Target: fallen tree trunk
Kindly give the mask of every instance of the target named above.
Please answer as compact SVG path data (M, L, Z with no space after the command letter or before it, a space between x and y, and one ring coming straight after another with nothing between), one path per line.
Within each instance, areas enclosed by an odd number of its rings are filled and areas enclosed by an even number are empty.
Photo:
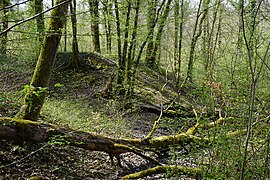
M110 156L110 158L116 157L120 166L121 166L119 154L131 152L157 165L156 169L149 169L139 175L135 175L124 177L128 178L144 176L148 174L163 173L170 169L188 175L196 175L200 174L201 170L197 168L191 168L168 166L164 166L156 159L144 154L145 150L165 149L171 146L182 145L192 142L208 143L209 139L194 136L194 133L182 133L174 135L165 136L161 136L153 138L139 139L121 139L113 138L86 132L78 131L67 128L57 126L57 125L20 119L3 117L5 118L0 118L0 139L4 139L19 142L27 141L34 142L50 142L52 139L57 142L58 140L62 143L92 151L100 151L107 152ZM194 128L205 127L201 125Z
M60 127L56 125L20 119L3 117L5 118L0 118L0 138L3 139L18 141L23 141L44 142L49 141L53 137L58 135L62 136L62 140L64 136L64 138L68 144L74 146L93 151L102 151L110 153L119 154L127 152L130 152L135 149L134 147L141 149L148 148L166 148L172 145L185 143L190 142L198 141L207 143L208 139L198 137L184 133L179 134L175 135L161 136L149 139L117 139L91 133L73 130L68 128Z
M133 147L123 144L121 144L115 139L96 134L79 131L72 130L68 128L61 127L51 124L36 122L27 120L12 118L0 118L0 139L12 140L19 143L24 141L37 142L49 142L53 137L55 142L59 140L62 143L81 148L92 151L100 151L107 152L111 157L117 155L128 152L131 152L140 156L145 159L153 162L159 165L161 165L158 161L153 158L147 156L143 154L143 151L138 148Z

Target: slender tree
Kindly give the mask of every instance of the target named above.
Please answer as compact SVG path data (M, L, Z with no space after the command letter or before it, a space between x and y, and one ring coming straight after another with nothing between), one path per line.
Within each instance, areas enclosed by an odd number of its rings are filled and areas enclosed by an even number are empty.
M160 20L157 32L156 37L154 41L154 46L152 47L154 47L151 53L150 60L150 61L154 68L157 66L156 60L157 58L160 54L159 52L158 54L158 50L160 50L161 37L162 37L164 27L166 23L166 21L170 11L170 5L172 1L173 0L168 0L165 8L164 12L161 17Z
M72 40L72 55L71 59L69 63L69 66L73 68L77 68L79 67L78 58L79 49L78 51L77 31L77 27L76 12L76 0L72 0L72 2L70 4L71 19L72 25L72 35L73 39Z
M122 47L121 34L121 30L120 17L119 12L118 1L116 0L114 0L115 12L116 23L117 35L117 44L118 60L118 71L117 80L117 84L121 86L120 88L122 88L123 84L123 80L125 64L122 60L122 51L121 53Z
M127 61L126 70L127 75L126 75L128 87L127 95L129 98L127 99L130 99L133 93L133 85L131 79L132 81L132 74L134 63L135 53L136 49L136 45L137 41L136 40L138 28L138 24L139 14L141 0L136 0L135 9L135 15L133 27L131 41L129 49Z
M103 4L103 10L104 22L106 38L106 44L107 52L110 53L111 53L112 49L112 20L113 16L112 11L112 4L111 0L104 0L106 1L101 1Z
M243 158L241 166L240 176L240 180L245 179L245 173L248 166L248 152L249 152L248 148L250 145L250 141L252 137L253 125L254 119L255 103L256 95L258 90L257 87L262 74L263 68L266 64L267 59L270 46L270 42L268 39L266 44L264 41L260 41L261 38L255 33L258 31L258 24L260 20L259 11L261 8L263 0L250 0L246 8L244 0L240 0L240 4L242 24L243 37L246 49L249 68L250 82L250 93L248 97L248 117L246 121L246 127L247 131L244 146ZM258 41L265 44L265 50L261 52L256 50ZM250 13L248 17L246 13Z
M63 27L66 21L66 16L68 9L68 5L71 0L57 0L55 4L63 4L52 10L51 16L48 27L40 52L36 67L30 85L27 89L27 92L24 99L24 104L19 111L16 116L20 118L27 119L35 121L37 120L41 109L44 102L46 93L49 85L51 73L55 59L55 57L60 41Z
M151 56L154 46L154 27L156 27L152 25L156 23L156 16L157 0L148 0L148 8L147 25L148 30L149 34L149 36L146 51L146 65L149 67L153 67L155 62L152 61Z
M174 70L177 77L177 66L179 54L177 53L179 53L178 49L179 43L178 41L179 37L179 22L180 20L179 15L179 11L180 7L179 4L179 0L174 0Z
M208 25L209 30L207 33L208 36L204 38L205 43L207 47L205 47L205 71L206 72L209 74L207 75L209 79L214 79L213 75L214 71L215 60L215 54L219 37L221 23L222 13L221 0L216 0L214 5L214 9L212 21L210 28Z
M175 66L176 70L176 86L179 86L180 78L181 67L182 57L182 49L183 33L184 16L184 0L181 0L180 11L181 14L180 15L179 31L179 35L178 50L178 58L175 60L177 61Z
M94 51L100 53L101 51L100 44L100 40L99 35L100 37L99 28L99 1L97 0L89 0L90 11L91 15L91 26L92 40L94 48Z
M185 79L181 85L180 88L182 88L186 83L188 81L192 82L193 75L192 74L194 63L194 56L196 44L198 40L202 33L202 25L206 16L208 11L208 7L210 0L200 0L199 6L197 11L195 24L194 26L193 33L191 41L189 56L188 66L187 73ZM202 13L201 10L201 6L203 6L202 9ZM200 17L201 15L201 19Z

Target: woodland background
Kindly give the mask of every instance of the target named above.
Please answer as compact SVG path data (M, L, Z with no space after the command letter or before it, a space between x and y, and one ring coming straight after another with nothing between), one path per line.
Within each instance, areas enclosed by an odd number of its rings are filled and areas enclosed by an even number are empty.
M270 103L269 82L269 25L270 3L266 0L161 0L60 0L56 1L30 0L0 0L0 115L1 119L0 128L0 179L29 178L51 179L63 178L88 179L97 178L104 179L135 178L144 177L156 179L164 178L243 179L270 179L269 165L270 135L269 109ZM118 166L110 165L107 155L112 159L117 159ZM29 163L36 166L29 167Z

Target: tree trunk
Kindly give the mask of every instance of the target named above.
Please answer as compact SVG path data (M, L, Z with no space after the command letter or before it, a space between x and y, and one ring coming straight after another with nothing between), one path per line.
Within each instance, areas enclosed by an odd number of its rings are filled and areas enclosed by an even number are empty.
M179 31L179 40L178 44L179 42L178 49L178 55L176 67L176 84L177 88L179 86L180 78L181 69L182 57L182 46L183 32L184 16L184 0L181 0L180 10L181 12L180 20Z
M112 3L108 0L103 3L103 10L104 22L106 38L106 44L107 52L110 53L111 53L112 47L112 43L111 26L112 26L111 23L112 20L110 19L113 17L112 10Z
M72 34L73 38L72 45L72 55L71 59L69 63L69 67L73 68L77 68L79 67L78 56L79 51L78 50L77 33L77 28L76 11L76 0L73 0L70 4L71 19L72 23Z
M179 21L181 21L181 19L179 17L179 8L180 10L179 4L179 0L174 0L174 72L177 78L177 69L178 57L179 57L178 53L179 53L178 48L179 42L178 44L179 34Z
M126 95L128 100L130 100L133 94L132 72L133 70L134 60L136 48L136 41L138 25L139 12L140 8L140 0L136 0L135 13L134 23L133 28L130 47L129 48L127 63L126 74L127 81L128 87L127 93Z
M200 0L200 2L197 13L196 17L196 21L194 27L191 43L190 47L189 58L187 73L185 79L181 85L180 89L185 85L187 81L192 82L193 80L193 75L194 57L195 49L198 39L201 35L202 31L202 25L206 16L207 16L208 8L208 7L210 0ZM201 6L203 6L202 12L200 12ZM201 19L200 16L200 15L202 15ZM198 28L198 32L197 30Z
M128 43L129 31L130 26L129 28L130 17L131 9L131 4L130 0L127 0L127 4L126 19L124 33L124 41L122 53L122 64L124 67L124 69L126 64L127 58L127 53L128 47L129 41Z
M57 136L65 140L67 144L73 146L81 148L92 151L101 151L114 154L120 154L128 152L132 152L147 159L156 163L157 164L161 164L153 158L140 154L150 148L159 150L166 149L171 146L179 145L183 145L192 142L208 143L210 141L206 138L201 138L193 135L196 129L200 128L204 128L204 126L197 125L196 127L191 128L185 133L173 135L155 137L155 138L150 137L147 139L124 139L112 138L87 132L77 131L67 128L57 126L53 124L49 124L14 118L9 118L5 117L0 119L0 139L4 139L11 140L17 142L29 141L30 142L48 142L52 138Z
M119 89L123 88L124 75L125 63L123 62L122 55L122 49L121 34L121 30L120 17L119 12L118 1L116 0L114 0L115 10L116 25L117 33L117 42L118 60L118 68L117 81L117 85L120 86L116 88Z
M154 69L156 65L157 66L156 60L159 53L158 52L158 51L160 47L161 38L162 36L164 27L166 23L166 21L170 11L170 5L172 1L173 0L168 0L168 1L165 8L164 12L160 20L159 27L157 31L157 33L156 37L154 41L154 46L151 56L150 60L151 62L154 66Z
M215 5L213 16L212 24L210 28L210 32L208 32L208 37L206 37L206 42L207 47L205 49L205 58L206 62L205 67L205 72L209 73L207 75L207 76L210 81L213 81L214 77L214 64L215 64L214 60L217 43L220 29L221 13L222 13L221 2L220 0L216 0ZM219 21L217 21L218 19L218 13L220 13ZM218 23L217 26L218 25L216 29L216 22ZM216 34L213 33L216 31Z
M151 57L154 47L154 27L156 26L152 25L156 23L155 18L156 20L156 11L157 1L155 0L148 0L148 15L147 22L148 26L147 26L149 34L148 42L146 50L146 65L149 67L153 67L155 62L153 61L152 56Z
M24 104L19 111L16 116L17 117L36 121L38 118L41 109L44 102L45 97L49 84L51 74L53 66L55 60L55 56L61 39L62 29L64 25L66 20L65 15L67 14L68 6L68 0L66 3L52 10L51 17L46 35L43 42L37 64L30 85L26 94L24 98ZM65 1L63 0L57 0L55 4L58 4Z
M42 41L44 37L45 24L44 23L44 16L45 15L41 14L36 18L36 24L37 28L38 38L37 38L40 43L42 43ZM42 12L43 10L43 0L35 0L35 13L38 14Z
M101 51L100 47L99 28L99 9L98 11L99 5L99 1L97 0L89 0L90 9L91 15L91 24L92 40L94 48L94 51L100 53Z

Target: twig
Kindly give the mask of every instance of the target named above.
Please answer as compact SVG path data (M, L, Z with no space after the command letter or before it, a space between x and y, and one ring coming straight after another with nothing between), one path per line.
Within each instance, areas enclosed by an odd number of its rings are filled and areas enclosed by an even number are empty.
M147 135L145 139L146 141L150 139L154 133L158 126L158 125L160 122L163 112L163 106L161 103L161 109L159 117L154 123L154 124L151 130L148 135Z
M26 156L18 160L6 165L1 166L0 169L3 169L18 163L35 154L40 151L44 148L50 144L45 144L45 145L35 151L32 152Z

